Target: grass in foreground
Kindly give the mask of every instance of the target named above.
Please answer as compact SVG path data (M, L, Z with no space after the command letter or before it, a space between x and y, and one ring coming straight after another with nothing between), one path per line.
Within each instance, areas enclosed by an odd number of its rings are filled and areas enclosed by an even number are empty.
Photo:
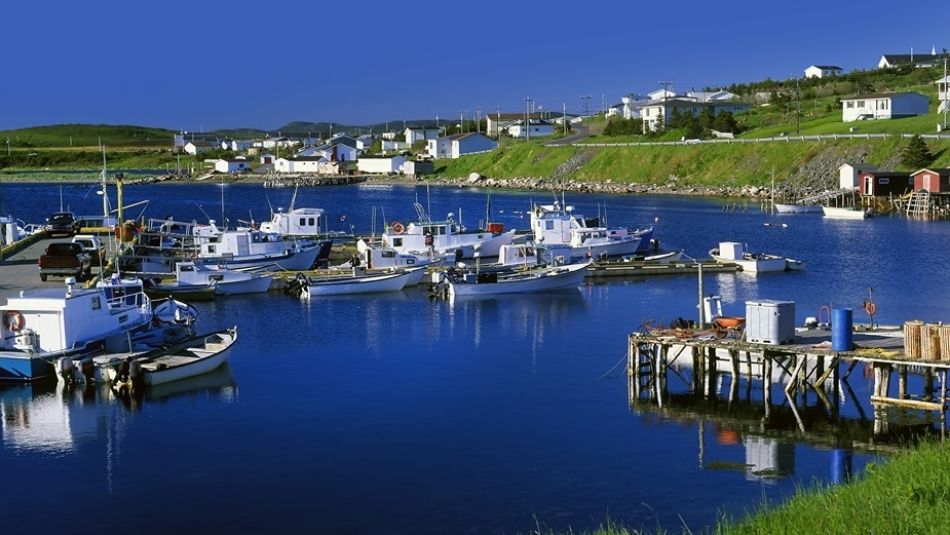
M722 524L717 529L717 533L730 534L800 533L805 534L901 533L950 533L950 444L930 443L894 457L885 464L870 464L857 481L847 485L802 489L784 505L750 514L741 520Z

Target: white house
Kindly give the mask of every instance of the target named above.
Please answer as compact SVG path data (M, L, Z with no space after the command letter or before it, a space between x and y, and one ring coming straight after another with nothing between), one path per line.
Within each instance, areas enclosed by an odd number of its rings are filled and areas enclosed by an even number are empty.
M297 156L292 158L279 158L273 162L275 171L283 173L322 173L326 172L325 164L329 162L321 157L313 157Z
M934 67L941 63L940 56L937 56L935 46L929 54L914 54L912 50L910 54L884 54L879 61L878 66L879 69L891 68L903 66L912 66L915 68L921 68Z
M497 139L499 132L506 129L511 125L525 119L525 113L504 113L486 114L486 134ZM540 120L545 118L543 113L537 112L528 114L529 120Z
M950 83L950 74L947 77L939 79L935 82L937 84L938 98L940 103L938 107L938 112L941 113L948 107L948 100L950 100Z
M875 93L842 99L842 122L849 122L868 119L890 119L928 114L929 97L915 92L904 92L902 93Z
M861 174L867 171L877 171L876 167L872 165L863 163L844 163L839 168L839 187L842 189L857 189L859 186L859 178Z
M321 157L328 161L337 161L341 162L350 161L355 161L359 157L360 151L354 147L345 144L333 142L315 147L306 147L297 152L296 156L301 157Z
M357 137L356 140L357 145L356 148L364 152L369 150L373 143L374 139L372 135L368 134L364 134Z
M407 159L402 166L401 172L408 176L417 176L426 174L430 174L434 172L434 165L431 159L421 160L417 160Z
M276 137L274 138L268 138L261 141L259 146L266 149L283 148L291 147L300 144L300 140L293 140L286 137Z
M554 134L554 125L547 121L539 119L529 120L526 128L524 121L519 121L507 127L507 131L510 136L514 138L523 138L546 137Z
M427 152L432 158L445 159L447 158L454 159L467 154L490 151L496 149L498 145L496 141L483 134L474 132L469 132L434 139L427 142Z
M667 89L659 89L654 91L647 94L647 97L652 101L658 101L671 99L677 97L676 93Z
M684 98L698 102L721 102L734 100L739 97L735 94L722 89L715 91L691 91L687 92Z
M632 94L621 97L622 104L621 115L626 119L635 119L640 117L642 107L649 102L649 98L640 95Z
M697 117L706 109L710 109L714 116L727 112L734 114L748 111L750 105L740 102L719 101L707 102L702 102L681 98L677 98L664 101L651 102L641 108L641 118L646 129L656 130L661 120L663 125L673 116L674 112L687 113Z
M264 153L260 155L260 163L263 165L274 164L276 159L275 155L268 153Z
M200 153L207 152L217 148L217 145L210 142L202 141L190 141L184 145L184 150L185 152L192 155L196 155Z
M804 70L804 74L805 78L822 78L840 75L843 71L843 69L837 66L831 65L812 65Z
M248 163L246 159L237 158L239 159L220 159L216 161L214 167L216 172L223 173L237 173L248 169Z
M230 144L230 150L237 152L245 151L250 149L253 145L253 140L232 140Z
M384 140L394 140L396 136L396 132L383 132L380 137Z
M381 150L386 151L393 151L408 150L412 147L409 143L400 141L386 140L381 141Z
M604 115L609 118L610 117L618 116L622 115L623 111L623 102L608 106Z
M400 173L406 160L405 156L399 155L382 157L378 156L361 156L357 161L357 170L362 173L381 174L391 174Z
M418 142L439 138L439 129L435 127L430 127L410 126L405 129L404 134L406 142L412 145Z

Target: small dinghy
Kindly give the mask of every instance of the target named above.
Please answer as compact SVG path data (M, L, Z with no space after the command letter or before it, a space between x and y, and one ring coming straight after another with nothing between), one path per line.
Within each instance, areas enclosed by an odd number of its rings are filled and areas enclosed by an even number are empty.
M450 296L479 296L524 293L542 293L559 290L576 289L582 282L587 272L590 262L558 266L544 267L508 273L491 273L478 274L470 272L457 275L449 274L446 279Z
M298 274L297 278L288 285L287 291L301 298L309 298L315 296L350 295L401 291L412 280L416 278L427 269L424 266L407 269L397 269L387 272L369 274L362 268L353 268L353 272L321 277L308 277L302 274Z
M232 328L209 334L197 336L184 340L171 346L122 357L113 355L93 358L94 365L99 369L99 377L102 381L114 384L144 384L149 386L163 384L188 378L207 373L219 367L227 361L233 345L237 340L237 327Z

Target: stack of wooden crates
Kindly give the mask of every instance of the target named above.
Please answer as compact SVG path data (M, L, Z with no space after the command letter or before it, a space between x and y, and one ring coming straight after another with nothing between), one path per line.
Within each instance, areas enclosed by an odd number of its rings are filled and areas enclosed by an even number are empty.
M943 360L950 361L950 325L931 323L926 324L918 320L904 322L904 353L907 358L918 360Z

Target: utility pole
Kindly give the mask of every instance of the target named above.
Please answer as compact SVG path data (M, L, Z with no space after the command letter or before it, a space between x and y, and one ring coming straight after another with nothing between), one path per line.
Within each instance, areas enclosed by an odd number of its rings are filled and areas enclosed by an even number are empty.
M658 83L663 86L664 91L663 96L663 102L664 104L661 118L662 118L664 124L659 127L665 127L665 124L668 120L668 115L669 115L667 107L668 93L669 93L668 88L673 85L674 81L659 81Z
M523 125L526 140L530 140L530 134L528 124L529 126L530 114L530 104L531 100L530 97L525 97L525 113L524 117L525 117Z
M948 125L947 121L948 109L948 96L950 96L950 80L948 80L948 53L946 48L943 49L944 63L944 76L942 85L943 85L944 94L943 105L944 109L943 112L944 114L943 127L942 131L946 131Z
M566 102L565 102L563 103L562 104L562 124L565 136L567 134L567 130L566 109Z
M797 104L796 127L796 134L800 134L801 105L801 96L799 84L799 79L800 78L796 77L796 88Z
M496 107L496 119L495 138L499 140L500 140L500 112L501 106L499 105L497 106Z
M480 106L476 106L475 111L476 109L476 132L480 133L480 116L481 110Z
M592 97L589 95L583 95L579 97L583 102L583 107L585 115L589 114L589 102Z

